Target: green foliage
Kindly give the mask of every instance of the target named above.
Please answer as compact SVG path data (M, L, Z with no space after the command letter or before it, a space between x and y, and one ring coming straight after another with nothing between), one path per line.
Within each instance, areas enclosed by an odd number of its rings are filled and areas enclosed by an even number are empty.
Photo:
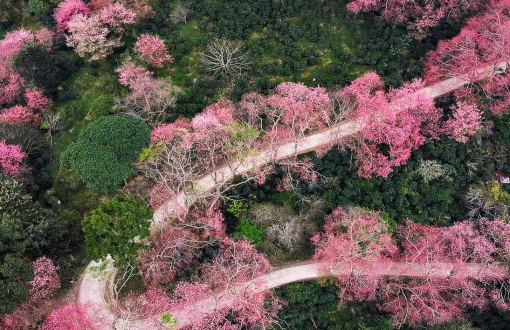
M334 285L329 284L325 285L321 285L315 281L295 283L275 289L276 293L288 303L279 311L278 316L284 329L291 329L310 330L321 329L356 330L360 329L371 330L388 330L392 329L391 322L388 316L384 313L377 311L375 304L371 303L351 303L344 306L340 310L338 307L338 288Z
M249 206L249 203L238 200L234 200L229 206L227 209L227 211L234 215L234 216L238 218L240 217L242 213L244 213L248 210Z
M72 167L88 187L101 190L107 193L111 193L135 170L130 164L138 159L139 154L150 142L150 132L148 126L138 118L121 116L102 117L88 125L81 133L76 143L69 146L61 158L61 164L62 168Z
M151 219L153 212L144 201L136 199L130 196L125 197L117 195L112 199L101 205L84 218L82 223L85 236L87 253L95 260L100 259L110 254L118 266L127 261L133 261L137 254L138 249L144 246L139 242L150 234L149 228Z
M163 314L161 317L162 322L167 326L169 330L173 330L174 329L176 324L177 324L177 319L171 314Z
M417 151L413 153L406 165L397 168L386 178L376 177L369 179L362 179L356 173L356 167L351 165L351 156L336 149L332 150L323 158L316 160L315 170L329 178L322 187L316 190L317 194L322 195L329 209L333 209L340 205L356 205L375 210L384 211L389 218L393 218L398 223L402 223L407 219L411 219L416 222L423 223L444 225L451 221L465 220L466 216L466 211L464 207L464 197L470 185L477 182L490 179L493 172L493 167L484 148L474 144L464 144L445 139L438 141L429 141ZM448 178L436 179L426 183L417 172L422 159L436 160L448 168Z
M32 13L33 13L37 16L47 15L47 14L51 13L52 9L56 7L56 5L61 1L59 0L28 0L28 7Z
M240 221L234 233L234 237L238 239L246 239L254 244L258 244L261 243L264 236L264 227L258 225L251 222L248 218L245 218Z

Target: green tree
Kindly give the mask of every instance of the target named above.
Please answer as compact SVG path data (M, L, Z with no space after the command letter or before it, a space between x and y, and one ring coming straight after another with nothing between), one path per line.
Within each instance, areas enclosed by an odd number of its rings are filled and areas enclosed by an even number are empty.
M14 59L14 69L27 81L34 84L49 94L56 92L57 87L77 69L82 60L75 55L59 52L49 51L46 46L36 43L31 43L26 45Z
M131 261L136 257L138 249L144 246L138 242L150 234L149 227L153 212L144 201L136 199L131 196L117 196L100 206L83 219L83 231L85 235L86 247L87 251L91 256L95 260L103 258L109 254L114 258L115 262L119 265L126 261Z
M101 117L87 126L78 138L77 142L68 147L61 159L62 168L72 167L88 187L101 190L107 193L113 193L125 178L136 171L130 164L137 160L142 149L148 146L150 139L150 129L144 122L134 117L118 116Z

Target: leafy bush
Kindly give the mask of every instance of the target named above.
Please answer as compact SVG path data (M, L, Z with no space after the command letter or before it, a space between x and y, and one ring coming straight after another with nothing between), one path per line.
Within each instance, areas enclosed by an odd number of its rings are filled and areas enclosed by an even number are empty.
M254 244L259 244L262 240L264 236L264 227L258 225L251 222L247 217L241 220L234 233L234 237L238 239L246 239Z

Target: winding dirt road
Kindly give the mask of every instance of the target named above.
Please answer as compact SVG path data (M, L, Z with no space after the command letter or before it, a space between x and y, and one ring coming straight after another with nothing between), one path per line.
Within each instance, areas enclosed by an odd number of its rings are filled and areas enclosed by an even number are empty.
M228 181L238 175L242 175L253 169L266 164L271 161L276 161L288 158L297 154L302 154L332 145L343 138L357 133L361 125L355 121L345 121L326 130L321 131L302 138L297 141L280 146L277 150L260 150L260 155L226 165L195 182L195 188L205 192L214 189L218 183ZM138 321L122 322L109 310L108 305L104 297L108 282L112 279L115 269L110 261L102 271L103 276L97 277L90 269L97 267L98 263L92 262L86 270L81 283L77 303L94 306L94 317L100 317L111 325L111 329L155 329L148 326L147 321L142 320ZM293 282L318 278L325 275L319 271L319 264L310 262L302 265L285 268L266 274L260 283L268 283L255 289L264 290ZM466 75L448 79L422 89L416 92L435 98L445 95L473 81L484 78L507 68L507 62L501 62L496 65L492 65L479 70L475 77ZM152 226L156 226L169 217L178 213L187 206L187 197L185 192L180 192L156 210L153 217ZM374 264L364 270L394 276L418 276L417 268L421 269L419 273L423 274L422 266L411 266L407 264L394 263L390 265ZM215 296L195 304L199 313L207 313L220 306L226 306L231 299L227 296L219 299ZM428 264L433 266L435 276L449 276L454 266L450 264ZM178 319L176 330L190 324L189 317L177 311L173 311L173 315ZM334 274L343 274L354 271L349 264L345 268L335 269ZM466 271L478 272L482 269L482 265L472 264ZM253 285L246 282L246 286Z

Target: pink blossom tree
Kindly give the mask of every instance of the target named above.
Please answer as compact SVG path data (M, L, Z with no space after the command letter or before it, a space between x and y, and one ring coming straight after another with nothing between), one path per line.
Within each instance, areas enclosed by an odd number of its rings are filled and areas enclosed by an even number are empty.
M387 225L377 211L365 211L359 208L352 208L346 209L341 207L334 210L332 214L326 217L326 222L324 228L324 233L317 234L310 239L316 246L316 251L313 259L320 261L327 261L333 268L335 264L343 262L375 262L387 259L397 253L397 248Z
M29 109L19 105L17 105L10 108L4 109L0 114L0 122L5 122L13 124L37 124L39 121L39 115L35 114Z
M266 108L268 117L274 122L279 123L289 129L294 140L295 140L310 131L323 128L330 122L330 117L332 110L332 103L325 89L320 87L314 88L310 88L298 83L282 83L276 88L276 92L267 98L267 104L270 106Z
M458 102L457 104L451 107L452 113L452 118L448 119L443 125L443 128L448 135L457 141L464 143L468 141L468 136L475 134L482 126L482 119L481 112L475 104L470 104L463 102Z
M140 66L138 66L128 59L122 63L121 67L117 68L116 71L119 75L119 83L132 89L136 88L137 85L144 84L144 82L150 80L154 73Z
M473 10L478 10L484 7L486 1L475 1L453 0L436 2L432 0L419 1L393 0L386 1L380 0L355 0L346 5L349 10L356 13L368 11L381 11L384 19L388 21L402 23L408 25L416 37L421 38L425 36L430 28L436 26L442 18L454 19L458 19L460 16Z
M162 192L163 186L167 188L168 196L174 196L183 192L186 196L187 207L200 200L219 195L230 187L230 177L222 175L211 174L217 184L215 191L203 191L193 189L193 182L202 176L206 175L219 166L234 160L244 160L256 143L259 136L259 132L245 124L236 122L234 117L235 107L230 101L221 101L208 107L190 122L179 120L174 123L157 126L153 131L152 140L154 154L139 165L145 176L158 185L154 191ZM242 166L241 162L235 162L230 165L234 172L238 166Z
M69 28L68 24L75 15L81 14L85 16L91 12L83 0L65 0L58 5L54 12L53 16L57 22L57 26L61 31L65 31Z
M34 279L29 283L30 287L30 301L35 302L40 301L49 297L53 294L54 291L60 288L60 279L57 273L56 268L52 261L46 257L42 257L33 262L34 270Z
M35 36L36 40L41 44L47 46L47 47L50 51L53 44L53 40L55 36L55 32L54 30L50 30L47 28L43 28L37 32Z
M351 267L351 273L339 272L340 301L372 300L377 302L379 309L391 313L395 325L407 324L416 325L423 323L434 324L446 322L464 318L467 307L482 308L493 302L506 309L510 307L508 303L508 273L499 261L508 259L509 238L508 229L509 225L499 220L492 221L482 220L477 226L472 222L466 221L444 228L421 225L408 221L405 226L400 227L396 235L399 242L399 249L388 232L387 226L377 213L355 209L347 209L339 208L326 218L324 232L313 237L312 240L316 246L315 260L325 262L327 266L322 270L327 274L333 269ZM395 269L390 277L384 270L386 269ZM408 275L398 275L398 271L405 271Z
M15 145L10 145L0 140L0 171L7 174L13 174L18 173L24 169L22 163L23 159L26 155L19 146Z
M510 17L506 14L510 8L510 4L506 1L496 1L491 4L484 13L468 20L467 24L456 37L449 40L440 41L436 50L428 53L425 64L426 80L430 82L449 77L463 76L474 82L479 80L480 76L489 74L490 79L486 79L480 83L483 95L490 100L489 105L493 113L498 114L503 113L510 103L509 91L510 87L510 78L507 73L508 70L494 67L491 72L482 69L506 60L510 57Z
M369 72L354 81L342 91L344 97L353 99L356 105L355 115L361 124L359 136L352 147L356 149L356 160L359 165L358 174L363 177L369 177L375 174L385 177L392 171L392 167L404 164L410 156L411 152L423 144L426 136L437 138L439 129L438 124L442 113L436 108L432 99L425 95L416 92L424 85L419 79L405 84L400 89L392 89L387 93L381 90L382 82L379 76L373 72ZM388 152L382 152L379 148L380 144L388 147Z
M70 33L66 37L66 42L69 47L74 47L76 52L81 56L88 54L92 55L90 60L96 60L101 59L112 53L113 49L122 45L121 38L124 31L124 26L135 22L135 14L120 4L116 3L102 9L98 14L88 15L88 13L75 13L65 21L66 30Z
M119 75L119 82L123 85L129 87L131 91L128 95L120 100L120 105L124 112L137 117L153 125L155 125L160 122L162 116L164 116L168 109L175 104L180 89L173 85L170 80L164 79L154 79L152 72L140 66L135 65L129 58L116 71Z
M174 280L177 272L191 265L192 260L201 256L204 248L215 243L217 239L225 236L225 229L223 223L223 216L218 207L219 203L215 202L209 205L200 205L194 209L181 219L170 225L163 228L155 235L150 238L148 244L148 249L140 251L138 258L140 270L145 283L152 287L159 287L164 286L169 282Z
M50 100L46 97L44 95L41 90L35 89L26 89L25 92L24 96L28 107L33 110L37 111L42 112L46 111L49 107L50 103Z
M0 65L5 64L13 59L15 55L20 52L24 44L29 43L34 41L34 34L30 31L21 27L6 34L2 40L0 40Z
M122 35L124 31L124 26L130 24L134 24L135 22L136 14L132 11L125 8L121 3L115 3L104 8L99 12L99 16L102 22L108 26L110 30L115 31L116 34Z
M69 35L66 35L66 42L69 47L75 48L75 52L79 55L83 57L88 54L91 55L90 60L98 60L104 58L112 53L113 49L122 45L119 36L115 35L112 36L110 30L105 26L100 17L96 15L88 16L81 14L77 14L67 23Z
M87 312L87 308L82 305L70 304L57 309L51 312L44 323L39 328L39 330L98 330L103 327L98 326L98 320L91 319Z
M163 40L156 36L152 36L148 34L141 34L138 38L134 46L134 50L137 55L138 59L144 61L148 64L157 67L162 67L165 63L172 62L173 59L167 50Z
M8 104L16 99L20 94L22 90L24 83L24 79L20 75L9 70L5 70L5 74L1 73L2 66L0 62L0 105Z

